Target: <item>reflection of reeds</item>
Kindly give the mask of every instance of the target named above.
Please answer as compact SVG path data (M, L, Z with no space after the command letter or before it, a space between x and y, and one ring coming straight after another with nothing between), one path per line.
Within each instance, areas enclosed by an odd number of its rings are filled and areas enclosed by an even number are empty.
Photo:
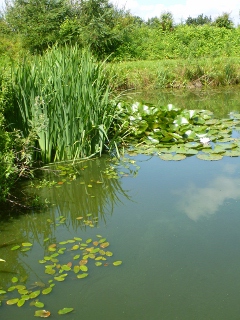
M49 189L42 190L41 195L42 198L47 197L50 202L57 204L53 207L49 208L49 217L55 217L62 216L67 217L66 223L66 227L71 225L75 229L80 226L85 227L83 221L94 219L97 223L98 219L105 221L105 214L113 214L114 206L121 202L121 198L130 199L126 191L122 188L120 179L111 178L103 173L110 166L109 158L105 157L101 158L82 162L77 166L77 171L81 173L74 181L73 179L69 185L68 180L59 186L55 186ZM53 176L49 173L47 179L52 180ZM83 217L83 220L77 220L78 217ZM91 213L91 216L86 216Z

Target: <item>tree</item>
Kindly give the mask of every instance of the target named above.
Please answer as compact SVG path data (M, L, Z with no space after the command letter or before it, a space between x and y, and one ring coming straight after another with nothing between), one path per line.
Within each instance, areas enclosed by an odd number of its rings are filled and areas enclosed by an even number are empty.
M186 21L186 24L189 25L196 25L196 26L198 25L211 24L212 22L211 16L209 17L205 15L205 17L203 14L199 15L198 14L197 18L193 18L189 16Z
M19 33L22 38L24 46L32 52L41 52L53 44L58 40L60 26L67 18L71 16L71 6L64 0L14 0L12 3L8 2L6 8L6 15L5 13L6 20L15 33Z
M173 21L173 16L171 12L163 12L160 16L160 23L162 27L163 31L168 31L173 29L174 19Z
M234 24L232 20L230 18L230 14L228 13L223 13L223 14L217 17L214 22L214 25L221 28L231 29L234 28Z

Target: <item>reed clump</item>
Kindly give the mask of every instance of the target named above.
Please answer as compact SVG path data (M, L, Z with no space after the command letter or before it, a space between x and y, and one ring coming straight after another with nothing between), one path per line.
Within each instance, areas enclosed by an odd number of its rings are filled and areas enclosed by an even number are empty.
M11 98L11 106L6 113L8 123L12 130L18 129L26 137L35 135L36 144L34 154L35 159L41 153L41 159L44 163L89 157L102 152L106 141L109 140L110 130L117 104L113 97L109 79L106 75L105 64L96 62L88 50L80 50L77 46L61 48L55 47L42 56L35 56L24 60L20 65L12 67L11 88L10 92Z

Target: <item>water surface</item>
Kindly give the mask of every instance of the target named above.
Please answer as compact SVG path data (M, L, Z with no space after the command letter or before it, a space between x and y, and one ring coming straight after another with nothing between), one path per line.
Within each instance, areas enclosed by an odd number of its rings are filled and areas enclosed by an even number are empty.
M110 244L109 248L114 254L109 261L122 260L122 266L116 267L111 265L98 267L89 262L89 276L84 279L77 279L73 273L63 282L57 282L51 294L38 296L39 300L45 303L44 309L51 311L53 318L77 320L81 319L147 320L172 320L176 319L213 320L239 319L240 257L239 253L240 237L239 227L240 223L239 203L240 199L240 159L224 157L221 161L208 162L199 160L194 156L179 162L166 162L157 157L141 155L129 158L137 163L125 162L116 170L120 173L121 179L110 178L105 172L111 163L107 157L79 164L79 174L73 180L60 178L58 186L41 189L39 195L49 203L49 207L39 212L32 212L1 223L1 242L11 244L0 248L0 257L7 261L0 264L0 286L4 289L12 286L11 279L16 275L28 288L39 289L38 285L47 285L48 281L52 277L44 272L45 266L37 262L48 254L48 245L77 237L95 239L97 234L106 237ZM36 307L30 306L28 300L23 307L6 306L6 300L15 297L16 293L10 292L5 296L1 294L0 318L6 320L16 319L20 320L35 319L34 314ZM12 246L30 241L33 245L30 251L25 252L9 250ZM86 219L99 218L94 227L84 226L81 216ZM74 311L67 315L58 316L57 311L64 307L73 307ZM73 259L73 251L68 251L64 256L67 262ZM66 217L64 223L59 223L59 217ZM57 179L53 173L50 179Z

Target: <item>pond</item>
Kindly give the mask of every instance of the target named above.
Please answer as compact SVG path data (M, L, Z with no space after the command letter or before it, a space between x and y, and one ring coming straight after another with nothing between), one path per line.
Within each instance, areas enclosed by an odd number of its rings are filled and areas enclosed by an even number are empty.
M239 253L240 235L239 229L240 219L239 209L240 191L240 157L224 157L219 161L204 161L191 156L182 161L164 161L157 156L139 155L130 157L126 155L120 163L106 157L80 163L75 171L67 170L61 166L54 167L61 172L58 178L53 171L46 171L45 179L56 182L39 189L39 195L48 205L44 210L36 211L1 222L1 243L7 245L0 248L0 258L7 260L0 263L0 297L2 301L0 308L0 318L6 320L17 319L21 320L34 319L35 310L48 310L54 319L111 319L118 320L199 319L238 320L239 316L240 257ZM75 308L71 313L59 316L58 311L64 308ZM17 298L21 298L15 304L9 305L5 302ZM237 111L232 103L230 111ZM213 95L212 104L218 100Z

